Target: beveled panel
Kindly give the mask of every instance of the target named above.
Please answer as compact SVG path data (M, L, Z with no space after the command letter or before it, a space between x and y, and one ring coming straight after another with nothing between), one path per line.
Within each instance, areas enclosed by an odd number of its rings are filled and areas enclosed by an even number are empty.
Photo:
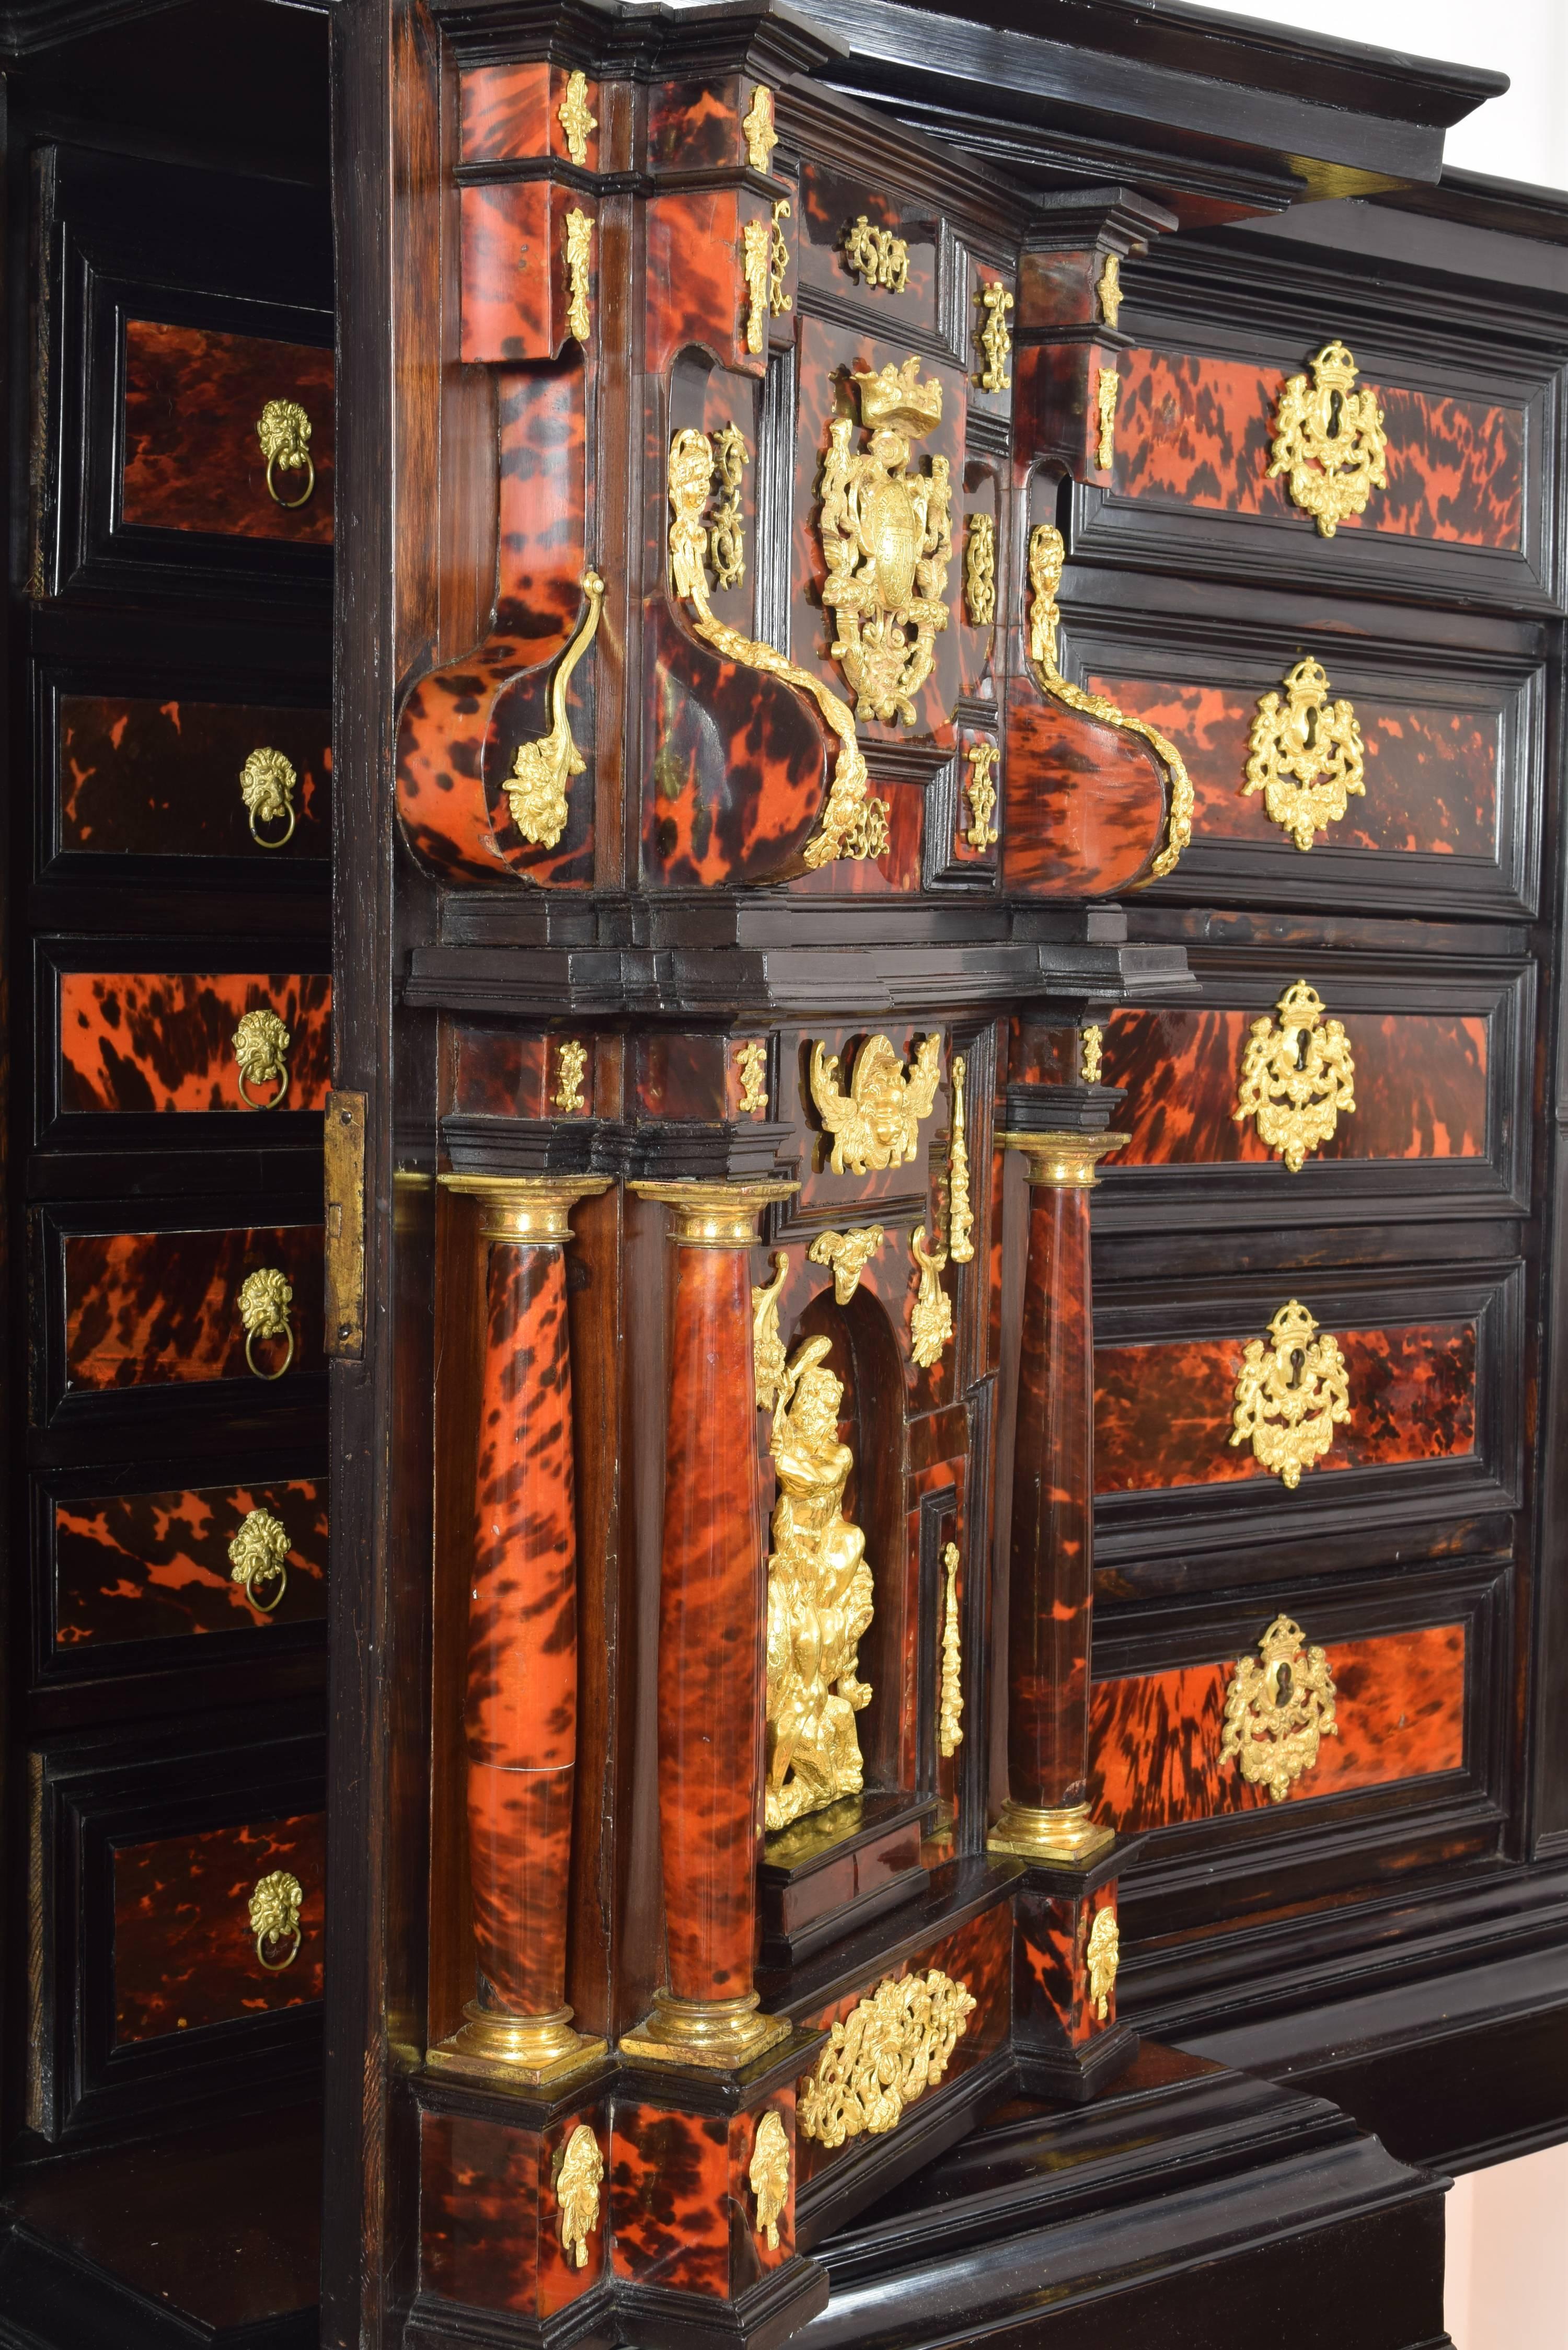
M317 1814L269 1822L213 1828L117 1847L114 1854L114 2042L119 2045L304 2004L321 1997L325 1943L325 1817ZM300 1948L288 1966L271 1971L258 1959L247 1906L257 1881L277 1870L294 1876L305 1894L299 1913Z
M84 1660L128 1644L317 1622L325 1618L328 1529L326 1479L294 1479L168 1491L58 1497L50 1503L55 1589L53 1643L57 1656ZM260 1507L280 1519L291 1539L284 1596L275 1609L258 1609L232 1577L228 1546L247 1513Z
M124 453L119 516L125 525L312 545L329 545L333 537L334 361L331 350L212 329L132 317L126 323L124 350ZM298 507L286 507L269 494L256 421L269 400L291 400L306 409L312 428L309 450L317 477L311 497ZM279 494L292 498L303 488L303 475L278 473Z
M67 1393L89 1393L166 1384L251 1378L237 1298L248 1273L274 1265L293 1284L294 1370L321 1368L321 1226L285 1227L67 1234L64 1239L65 1354Z
M274 705L72 692L60 695L57 705L54 853L171 857L325 858L330 854L330 713ZM252 834L239 779L248 755L257 748L278 749L296 769L294 836L276 848L264 847Z

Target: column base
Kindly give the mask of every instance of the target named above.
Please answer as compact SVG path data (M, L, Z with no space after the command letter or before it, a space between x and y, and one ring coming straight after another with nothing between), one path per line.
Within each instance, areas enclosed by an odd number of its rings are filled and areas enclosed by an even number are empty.
M1021 2086L1026 2094L1074 2105L1086 2103L1119 2076L1137 2055L1140 2035L1116 2015L1116 1988L1119 1966L1118 1879L1141 1847L1144 1839L1107 1837L1098 1852L1069 1863L1035 1861L1015 1885L1013 2048Z
M1015 2050L1018 2084L1022 2095L1070 2105L1087 2104L1126 2071L1138 2053L1141 2036L1132 2026L1117 2021L1085 2046L1025 2047Z
M463 2009L466 2020L458 2032L429 2052L427 2062L431 2069L479 2076L498 2085L509 2081L521 2087L556 2083L605 2055L607 2041L572 2030L570 2006L538 2016L512 2015L470 2003Z
M1079 1866L1109 1848L1115 1841L1115 1829L1093 1821L1088 1804L1044 1810L1008 1800L987 1838L988 1849L1008 1853L1042 1866Z
M794 2028L787 2020L760 2014L756 1991L734 2000L709 2002L681 2000L662 1988L655 1993L653 2007L643 2023L619 2039L618 2052L629 2061L667 2063L724 2071L740 2069L789 2037Z

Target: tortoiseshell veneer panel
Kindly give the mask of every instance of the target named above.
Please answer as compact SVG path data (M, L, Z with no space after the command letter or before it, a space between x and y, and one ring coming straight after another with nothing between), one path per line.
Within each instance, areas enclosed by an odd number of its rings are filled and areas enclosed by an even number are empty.
M321 1369L321 1226L71 1234L64 1239L67 1391L104 1391L160 1384L251 1378L238 1301L243 1281L254 1270L275 1266L293 1284L294 1369ZM256 1358L268 1369L282 1358L283 1341L257 1341Z
M610 2179L615 2272L638 2283L734 2299L789 2261L794 2251L794 2198L792 2194L776 2219L778 2243L771 2248L755 2225L755 2199L748 2172L763 2114L777 2111L790 2148L792 2180L795 2167L794 2093L788 2089L773 2094L760 2108L725 2116L699 2116L617 2097Z
M569 157L568 145L559 117L569 78L566 68L540 62L484 65L461 75L461 160L465 163ZM591 171L599 168L599 130L596 128L586 134L586 165ZM588 79L584 88L588 112L601 114L599 84Z
M65 695L60 700L56 838L60 852L171 856L228 855L326 858L330 852L330 714L324 710L99 695ZM282 847L266 848L252 836L239 783L245 760L256 749L276 749L296 769L294 834ZM264 838L282 829L264 826Z
M1352 697L1365 747L1365 792L1349 798L1346 813L1318 834L1314 846L1485 859L1497 856L1500 718L1498 712L1417 706L1373 699L1357 691ZM1086 679L1088 687L1153 725L1179 745L1194 788L1194 838L1218 837L1274 847L1289 839L1267 815L1262 792L1244 792L1251 732L1260 697L1282 691L1282 679L1261 675L1251 698L1226 686L1191 686L1096 674ZM1346 698L1332 644L1323 650L1334 699ZM1311 868L1303 865L1303 884L1310 882Z
M326 1480L293 1481L56 1501L54 1506L55 1648L59 1651L97 1650L113 1645L319 1620L325 1617L328 1527ZM276 1610L263 1612L232 1579L227 1547L248 1512L259 1506L277 1517L291 1536L286 1590Z
M1116 1911L1116 1886L1113 1879L1085 1899L1025 1892L1019 1897L1014 1978L1019 2036L1033 2043L1056 2041L1080 2050L1116 2022L1116 1985L1110 1985L1103 2019L1090 1993L1086 1945L1100 1910Z
M583 2266L560 2243L560 2211L556 2182L566 2141L584 2120L594 2128L602 2158L608 2156L608 2129L602 2107L565 2116L544 2130L528 2129L483 2116L427 2111L421 2116L420 2279L421 2291L468 2307L548 2316L597 2284L607 2267L608 2201L602 2188L599 2221L587 2239Z
M1273 1801L1266 1786L1247 1783L1235 1762L1220 1762L1225 1700L1234 1665L1229 1659L1100 1682L1094 1692L1091 1712L1092 1796L1096 1815L1127 1833L1268 1806ZM1463 1624L1452 1623L1324 1645L1336 1691L1337 1736L1323 1739L1315 1766L1297 1781L1289 1801L1380 1786L1460 1769L1464 1763L1466 1631Z
M1121 382L1115 437L1114 488L1125 496L1158 498L1198 508L1297 522L1304 532L1316 525L1292 503L1284 478L1268 478L1277 401L1288 377L1307 370L1307 354L1284 354L1275 369L1240 359L1136 348L1117 360ZM1378 382L1374 385L1386 421L1387 486L1372 490L1365 515L1348 515L1339 527L1512 551L1522 546L1525 430L1522 411ZM1364 368L1360 385L1373 383Z
M333 540L334 359L330 349L132 317L125 328L125 448L120 504L123 523L171 530L326 546ZM298 507L285 507L269 494L256 423L269 400L290 400L305 409L312 428L308 450L317 475L311 497ZM274 473L281 497L298 497L306 475L279 470Z
M1354 1060L1355 1108L1339 1117L1335 1131L1309 1159L1406 1160L1484 1158L1488 1150L1488 1021L1480 1016L1354 1011L1335 1003L1331 981L1321 986L1329 1017L1342 1017ZM1273 1008L1267 1001L1252 1011L1217 1008L1116 1011L1110 1017L1104 1051L1104 1082L1127 1089L1116 1125L1130 1138L1107 1171L1128 1166L1283 1162L1259 1139L1254 1119L1235 1120L1237 1090L1251 1025Z
M115 2041L119 2045L303 2004L321 1997L325 1943L325 1816L317 1813L265 1823L218 1827L119 1847L114 1854ZM270 1971L260 1961L249 1919L250 1897L260 1879L278 1870L293 1875L303 1889L299 1951L288 1966Z
M331 1081L331 979L322 973L59 972L60 1107L64 1115L265 1110L277 1092L277 1081L249 1085L254 1102L242 1100L233 1036L244 1014L263 1008L275 1013L288 1033L286 1107L320 1110Z
M1235 1387L1247 1340L1239 1336L1101 1347L1096 1350L1095 1488L1101 1494L1224 1483L1272 1474L1255 1460L1250 1441L1231 1446ZM1367 1330L1334 1329L1346 1368L1353 1416L1334 1428L1332 1446L1303 1481L1349 1469L1470 1457L1476 1447L1476 1325L1464 1321Z

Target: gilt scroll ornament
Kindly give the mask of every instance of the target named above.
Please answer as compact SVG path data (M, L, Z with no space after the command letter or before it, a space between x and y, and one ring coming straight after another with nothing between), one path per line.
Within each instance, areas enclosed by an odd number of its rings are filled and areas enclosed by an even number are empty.
M269 1971L282 1971L293 1963L303 1943L299 1918L305 1896L298 1879L289 1871L271 1871L255 1884L248 1901L249 1928L254 1938L257 1960ZM268 1950L279 1942L288 1945L285 1955L280 1958L268 1957Z
M1236 1660L1227 1692L1220 1762L1236 1761L1248 1783L1268 1785L1273 1801L1286 1800L1298 1778L1315 1766L1323 1736L1337 1736L1336 1692L1324 1648L1307 1646L1300 1627L1282 1614L1269 1626L1259 1643L1262 1663L1250 1657Z
M832 1269L836 1301L840 1305L846 1305L856 1293L865 1266L880 1248L885 1237L885 1229L877 1224L840 1232L834 1231L823 1232L813 1240L806 1253L811 1263Z
M950 1071L951 1121L949 1157L949 1253L955 1264L971 1262L974 1253L972 1238L973 1218L971 1195L964 1094L967 1066L963 1055L954 1055Z
M286 1061L292 1035L281 1019L271 1008L258 1008L243 1014L231 1041L238 1069L237 1087L241 1100L250 1109L268 1109L282 1107L287 1098L290 1078ZM258 1098L251 1090L252 1087L275 1086L275 1091L265 1098Z
M1344 1024L1336 1019L1323 1020L1324 1002L1307 982L1300 980L1284 992L1276 1006L1277 1019L1267 1015L1251 1023L1240 1076L1233 1122L1254 1120L1260 1139L1294 1173L1301 1172L1306 1153L1319 1149L1334 1135L1339 1117L1355 1111L1354 1059Z
M915 696L929 675L935 661L935 636L950 624L945 594L951 552L950 467L946 456L931 456L929 473L909 475L910 442L941 422L942 388L939 380L920 380L919 359L911 355L902 369L857 372L862 425L871 436L865 451L853 450L853 419L834 419L823 475L819 531L827 571L820 599L837 625L831 650L855 693L857 714L912 725L916 723Z
M980 851L995 845L1000 837L999 828L992 822L997 796L993 776L1001 754L997 745L987 741L973 743L965 754L970 772L963 787L970 807L971 822L965 837L970 846Z
M1119 271L1119 256L1113 252L1105 256L1101 273L1096 286L1102 322L1113 329L1116 328L1122 296Z
M737 1050L736 1062L742 1084L739 1109L742 1116L763 1116L767 1110L769 1099L766 1084L767 1045L758 1040L742 1045Z
M556 2181L559 2237L564 2251L579 2270L588 2265L588 2240L599 2225L600 2188L604 2174L603 2157L592 2127L584 2122L574 2128L566 2143Z
M1166 845L1153 861L1148 879L1161 879L1173 870L1191 837L1195 793L1180 754L1164 735L1138 717L1127 715L1109 698L1085 691L1064 678L1058 665L1058 592L1064 561L1064 543L1054 525L1043 524L1033 529L1029 546L1029 572L1033 594L1029 660L1032 671L1042 691L1064 707L1137 736L1148 744L1166 771L1169 797Z
M792 215L791 203L787 198L781 198L774 204L771 225L769 294L769 308L772 316L783 316L793 308L792 300L785 289L789 260L789 247L781 224Z
M918 1269L917 1293L911 1311L911 1352L914 1362L921 1368L932 1368L953 1336L951 1302L940 1279L948 1263L948 1250L940 1244L933 1250L927 1249L924 1228L910 1233L910 1250Z
M1000 281L990 281L981 285L979 297L984 315L983 324L977 329L977 338L985 355L986 363L979 377L981 388L993 393L1012 388L1007 364L1012 349L1012 338L1007 324L1007 315L1013 307L1013 296Z
M1328 702L1329 681L1319 662L1309 657L1292 667L1283 681L1283 695L1272 691L1260 699L1251 726L1243 795L1262 791L1268 817L1293 837L1299 850L1310 851L1316 833L1345 816L1349 795L1365 795L1363 739L1352 703L1345 698Z
M831 2149L859 2135L881 2135L896 2127L907 2108L940 2080L977 2002L965 1983L935 1970L880 1982L874 1994L860 2001L846 2018L833 2024L827 2046L797 2093L797 2127L805 2136Z
M742 262L746 297L745 347L750 353L761 354L765 345L773 259L773 229L767 221L749 220L742 224Z
M996 605L995 584L995 529L993 518L989 514L974 513L968 516L965 546L965 607L971 626L990 627L994 623Z
M577 166L585 166L587 160L587 139L599 124L588 108L586 76L580 69L569 73L565 95L557 112L557 120L566 140L569 160Z
M1085 1950L1088 1997L1098 2021L1104 2022L1108 2020L1109 2001L1116 1981L1119 1962L1119 1929L1116 1910L1108 1903L1096 1911Z
M770 171L772 152L779 141L774 123L773 93L767 86L759 83L755 88L751 106L741 125L747 147L748 160L753 169L764 173Z
M252 836L264 848L280 848L292 837L296 823L294 798L297 772L285 754L263 745L249 753L241 773L240 788ZM284 824L285 829L274 837L264 837L259 827Z
M747 2176L755 2202L755 2231L764 2237L769 2250L778 2250L780 2242L778 2221L787 2204L790 2169L790 2148L782 2116L776 2108L769 2107L759 2119Z
M900 293L907 290L909 273L908 244L888 230L872 227L863 213L844 231L843 254L848 271L869 287Z
M821 1040L814 1045L810 1070L811 1097L832 1139L831 1171L864 1174L916 1159L919 1125L931 1112L940 1078L940 1034L925 1037L908 1070L886 1035L867 1038L856 1055L847 1097L839 1088L839 1056L826 1055Z
M1335 1337L1319 1331L1315 1319L1293 1298L1277 1311L1269 1324L1267 1340L1253 1338L1247 1343L1235 1387L1231 1447L1251 1443L1255 1461L1293 1491L1303 1469L1314 1466L1332 1446L1334 1427L1352 1419L1347 1368Z
M568 816L567 783L572 776L584 773L587 764L573 737L566 704L566 690L572 674L593 640L597 629L605 591L602 577L591 567L585 572L581 584L588 608L556 668L550 685L551 728L547 733L517 748L512 775L504 779L503 786L514 825L529 843L553 849L561 838Z
M939 1713L939 1753L950 1758L962 1741L961 1644L956 1586L961 1555L957 1544L950 1541L944 1547L941 1563L946 1575Z
M843 1384L824 1364L833 1341L820 1335L807 1338L789 1365L778 1395L770 1445L779 1490L771 1522L772 1551L767 1563L765 1825L770 1833L861 1790L864 1775L854 1716L869 1703L873 1690L857 1676L858 1643L873 1618L874 1591L862 1531L842 1514L843 1495L855 1457L837 1434Z
M246 1513L228 1546L232 1582L241 1586L251 1605L265 1615L275 1612L286 1593L290 1540L286 1528L275 1515L263 1507L254 1507ZM275 1582L276 1588L267 1599L258 1596L257 1586Z
M1383 412L1371 388L1355 389L1356 367L1353 355L1341 340L1326 343L1311 361L1312 383L1303 373L1290 377L1282 388L1276 409L1269 479L1286 474L1292 502L1314 518L1320 536L1332 538L1341 522L1366 510L1372 488L1386 487L1386 444Z
M774 1256L774 1276L770 1284L752 1286L753 1371L757 1408L772 1410L779 1404L787 1378L787 1361L778 1325L779 1298L788 1274L787 1255L782 1250Z
M551 1097L553 1106L563 1114L580 1114L587 1108L583 1087L587 1066L587 1049L578 1040L566 1039L558 1046L556 1061L556 1083Z
M568 334L583 344L587 344L591 326L589 294L593 224L588 215L576 206L568 211L566 220L566 266L567 295L566 324Z
M709 543L703 517L714 473L714 450L707 435L689 427L675 435L669 458L670 551L673 593L689 603L694 631L725 659L775 676L812 697L840 746L819 830L802 853L802 862L813 870L840 858L880 858L889 843L888 803L868 795L868 775L849 706L822 681L795 667L769 643L747 639L716 617L710 607L705 562Z
M714 480L722 494L709 529L709 554L717 588L724 591L741 584L745 575L744 533L741 493L748 454L745 440L733 423L723 426L714 438Z
M1096 381L1096 405L1097 425L1096 463L1100 470L1109 470L1115 462L1115 431L1120 379L1115 368L1103 368L1098 370Z

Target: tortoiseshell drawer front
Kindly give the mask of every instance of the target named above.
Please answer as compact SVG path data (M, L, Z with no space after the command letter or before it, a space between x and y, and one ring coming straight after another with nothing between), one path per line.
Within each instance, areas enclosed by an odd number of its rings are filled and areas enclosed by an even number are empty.
M57 973L59 1045L59 1110L63 1120L86 1116L322 1109L331 1080L331 980L324 974L277 972L156 972L88 970Z
M328 712L269 705L66 692L55 704L57 794L51 857L243 857L254 863L272 854L290 860L330 856L330 720Z
M288 1376L321 1369L321 1226L316 1225L68 1233L63 1237L65 1391L70 1395L222 1381L286 1382ZM248 1279L272 1273L264 1326L248 1326L242 1295Z
M60 1662L99 1669L105 1662L132 1665L142 1643L319 1624L325 1616L328 1528L326 1479L296 1478L179 1490L46 1497L54 1582L53 1658Z
M117 1846L114 1855L115 2043L122 2044L299 2006L321 1997L325 1937L325 1816L314 1814L221 1827ZM257 1902L258 1888L277 1877L288 1879L269 1908ZM270 1937L251 1922L255 1916L278 1922Z
M124 340L124 457L120 490L120 520L129 526L327 546L333 536L334 361L330 349L131 317L126 323ZM286 402L308 421L308 439L302 438L296 419L277 419L278 430L292 422L295 434L270 467L265 442L266 411Z

